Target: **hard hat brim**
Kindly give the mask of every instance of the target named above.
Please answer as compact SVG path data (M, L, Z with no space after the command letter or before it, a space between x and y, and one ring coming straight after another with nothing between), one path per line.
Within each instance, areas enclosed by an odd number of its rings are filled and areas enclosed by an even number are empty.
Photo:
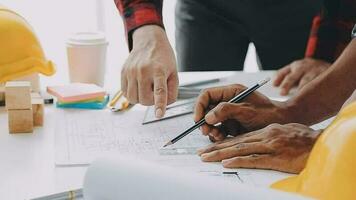
M28 75L35 73L40 73L47 76L51 76L52 75L56 72L54 63L52 61L48 61L36 58L31 57L20 61L13 63L6 64L5 66L0 66L2 69L6 69L7 70L2 70L0 76L0 83L19 78Z

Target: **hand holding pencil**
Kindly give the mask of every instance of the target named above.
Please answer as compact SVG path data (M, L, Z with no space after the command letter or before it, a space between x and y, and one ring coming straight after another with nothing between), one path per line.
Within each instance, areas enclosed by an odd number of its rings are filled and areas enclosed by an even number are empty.
M167 143L165 146L173 144L190 133L197 128L201 127L202 133L205 135L209 135L212 140L216 141L223 140L226 136L230 135L234 136L245 132L255 130L275 122L283 122L284 103L273 101L269 99L260 93L253 92L270 80L266 79L249 88L237 84L228 86L211 88L203 91L198 98L196 103L195 110L194 119L196 123L181 134Z
M256 91L247 96L243 101L236 103L228 103L229 100L246 89L246 87L238 84L228 86L218 87L208 89L201 93L197 100L194 115L194 119L196 122L204 118L206 122L200 129L203 134L208 136L215 141L220 141L229 135L234 136L247 132L253 131L264 127L272 123L282 123L287 120L282 116L286 111L286 107L285 103L271 100L262 94ZM214 125L219 124L218 127Z

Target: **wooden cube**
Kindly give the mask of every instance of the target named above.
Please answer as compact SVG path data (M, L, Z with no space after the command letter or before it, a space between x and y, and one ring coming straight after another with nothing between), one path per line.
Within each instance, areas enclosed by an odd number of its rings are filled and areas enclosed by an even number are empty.
M23 77L15 79L14 81L26 81L30 82L31 86L31 91L34 92L39 92L40 90L40 85L39 74L37 73L32 73L34 74L27 75Z
M42 95L41 97L40 93L36 92L31 92L31 99L35 99L33 98L38 99L42 99Z
M8 118L9 132L12 133L32 133L33 131L33 113L32 109L25 109L23 110L8 110Z
M12 82L7 82L5 86L5 99L6 107L8 110L21 109L30 109L32 108L30 90L31 90L31 86L29 82L21 81L10 81Z
M36 126L43 126L44 116L44 100L41 98L32 98L32 102L33 120L33 125Z

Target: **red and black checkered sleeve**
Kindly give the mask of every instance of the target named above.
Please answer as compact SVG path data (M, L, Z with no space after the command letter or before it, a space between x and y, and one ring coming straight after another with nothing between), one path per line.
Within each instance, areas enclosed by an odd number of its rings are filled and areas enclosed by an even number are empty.
M150 24L154 24L160 26L164 28L162 17L162 8L163 0L115 0L115 3L123 19L127 38L129 48L130 52L132 48L132 34L134 30L142 26Z
M350 35L352 29L356 22L356 0L324 0L324 8L319 16L314 18L310 36L309 39L306 52L306 57L313 57L319 59L325 60L330 62L334 62L345 48L351 40Z

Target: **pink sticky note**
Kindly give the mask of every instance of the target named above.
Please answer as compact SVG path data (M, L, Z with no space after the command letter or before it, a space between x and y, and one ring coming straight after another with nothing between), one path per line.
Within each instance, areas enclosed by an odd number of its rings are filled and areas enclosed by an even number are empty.
M71 102L82 101L87 99L91 99L99 97L102 97L106 95L106 93L103 88L100 87L94 84L77 83L73 83L71 84L59 86L51 86L47 87L47 92L57 97L58 100L62 102Z

